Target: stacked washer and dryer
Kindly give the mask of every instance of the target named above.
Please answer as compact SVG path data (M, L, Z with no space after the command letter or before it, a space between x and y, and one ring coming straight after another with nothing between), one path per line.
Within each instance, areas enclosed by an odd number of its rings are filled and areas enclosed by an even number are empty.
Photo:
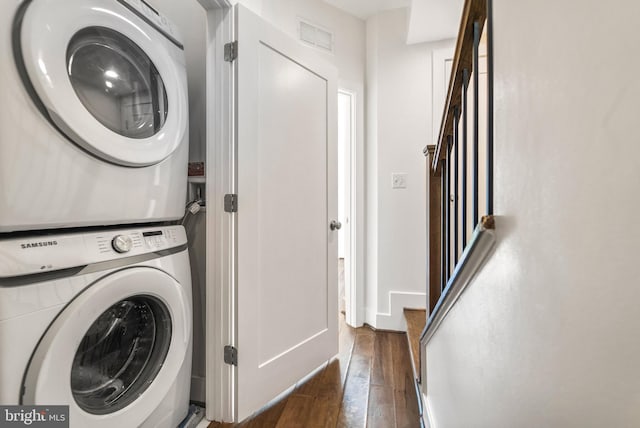
M0 405L69 405L71 427L175 427L187 415L192 351L192 291L185 230L175 222L183 216L186 195L188 144L188 109L184 48L171 22L140 0L4 0L0 17L0 92L4 98L0 110Z

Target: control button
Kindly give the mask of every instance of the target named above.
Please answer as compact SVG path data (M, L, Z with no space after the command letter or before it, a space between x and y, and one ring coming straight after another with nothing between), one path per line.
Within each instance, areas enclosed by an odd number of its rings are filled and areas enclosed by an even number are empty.
M112 246L115 251L119 253L125 253L131 250L133 243L132 239L127 235L118 235L112 239Z

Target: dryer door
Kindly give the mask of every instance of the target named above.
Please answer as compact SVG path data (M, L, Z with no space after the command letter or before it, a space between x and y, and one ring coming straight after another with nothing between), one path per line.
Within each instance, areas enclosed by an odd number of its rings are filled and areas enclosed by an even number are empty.
M137 267L114 272L92 284L66 307L47 330L35 351L26 373L22 404L39 405L70 404L70 418L76 426L106 427L123 426L139 426L160 406L189 354L191 330L191 302L183 287L167 274L153 268Z
M19 66L23 66L23 79L44 112L67 137L86 150L110 162L128 166L147 166L160 162L172 153L183 141L188 125L188 109L184 60L181 48L147 23L123 4L115 1L106 3L101 0L66 0L63 8L58 0L39 0L26 3L17 41L14 45Z

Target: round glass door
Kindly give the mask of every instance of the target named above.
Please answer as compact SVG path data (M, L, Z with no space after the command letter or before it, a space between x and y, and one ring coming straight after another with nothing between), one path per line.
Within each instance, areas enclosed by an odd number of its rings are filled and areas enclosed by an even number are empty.
M117 31L103 27L88 27L76 33L70 40L67 51L67 71L74 91L86 109L103 125L112 131L123 136L134 139L148 138L156 134L165 123L168 112L167 96L163 80L155 66L145 52L131 40Z
M152 296L136 296L119 301L102 313L86 332L75 354L71 371L71 390L76 403L85 411L92 414L103 414L112 413L126 407L138 398L152 382L162 367L168 352L171 340L172 326L169 310L162 302Z

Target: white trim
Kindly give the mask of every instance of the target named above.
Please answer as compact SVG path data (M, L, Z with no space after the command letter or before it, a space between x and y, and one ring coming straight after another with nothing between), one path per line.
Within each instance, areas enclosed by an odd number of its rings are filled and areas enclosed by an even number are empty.
M426 297L426 293L416 292L408 292L392 291L388 293L389 305L389 313L377 313L375 328L385 330L406 331L406 323L403 312L405 308L416 309L425 309Z
M425 428L436 428L436 424L433 415L428 395L423 394L423 416L422 414L424 425L425 423Z
M235 394L235 371L233 367L225 364L222 357L224 345L235 345L234 323L235 311L234 293L232 288L235 262L233 244L233 216L224 212L223 201L224 194L234 192L234 163L232 114L233 110L233 79L232 66L223 60L224 44L231 41L233 36L233 17L230 3L224 0L212 2L199 1L207 11L207 37L206 82L207 98L206 173L207 181L206 196L208 208L206 222L206 289L206 419L227 422L234 422Z
M208 428L208 427L210 424L210 420L209 420L206 418L205 418L201 420L196 427L197 428Z
M365 231L365 222L364 218L365 206L365 160L364 137L364 87L362 83L356 83L340 80L338 90L351 95L355 101L352 122L352 130L354 134L351 139L351 159L350 174L351 189L350 194L351 198L348 209L349 213L350 225L349 229L351 233L350 246L351 269L350 278L351 305L346 311L346 323L353 327L361 327L366 319L365 314L365 257L366 251L364 243Z
M445 69L447 60L453 60L454 57L455 45L449 47L433 50L432 55L432 139L431 144L437 144L446 100L450 77L446 75Z
M231 8L232 4L229 0L197 0L200 4L205 10L210 11L218 9L224 9Z

